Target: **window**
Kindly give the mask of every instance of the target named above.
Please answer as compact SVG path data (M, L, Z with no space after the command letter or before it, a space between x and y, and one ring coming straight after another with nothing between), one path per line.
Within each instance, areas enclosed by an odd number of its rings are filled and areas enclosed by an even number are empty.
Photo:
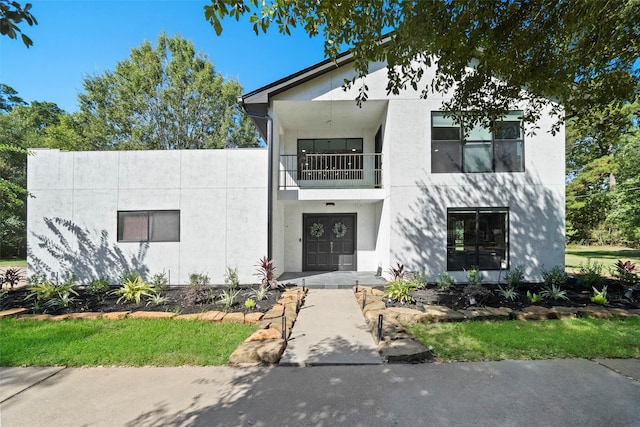
M118 242L178 242L180 239L180 210L169 210L167 211L118 211Z
M524 163L521 112L511 112L501 121L495 123L494 132L480 126L474 126L464 140L461 126L454 123L453 118L445 116L446 112L432 112L432 156L431 161L432 173L448 173L463 172L467 173L482 172L524 172Z
M447 212L447 270L452 271L468 270L475 266L483 270L508 269L508 220L509 212L508 208L449 208Z

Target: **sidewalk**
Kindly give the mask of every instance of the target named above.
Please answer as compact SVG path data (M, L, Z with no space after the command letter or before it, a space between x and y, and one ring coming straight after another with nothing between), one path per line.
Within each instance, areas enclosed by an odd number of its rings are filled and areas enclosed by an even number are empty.
M3 427L42 426L274 426L409 426L418 425L441 426L640 426L640 360L573 360L518 361L372 366L267 367L240 369L225 367L127 368L65 368L44 379L39 378L43 368L0 368L0 391L13 390L0 405L0 423Z
M284 353L280 361L280 366L358 365L382 364L381 358L376 348L373 338L351 289L310 289L306 296L304 304L300 311Z

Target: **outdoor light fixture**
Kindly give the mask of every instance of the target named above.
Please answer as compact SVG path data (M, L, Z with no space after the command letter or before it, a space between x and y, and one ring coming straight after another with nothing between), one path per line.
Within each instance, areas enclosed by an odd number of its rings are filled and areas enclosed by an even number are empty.
M334 207L335 205L335 203L333 202L327 202L326 205L326 207Z

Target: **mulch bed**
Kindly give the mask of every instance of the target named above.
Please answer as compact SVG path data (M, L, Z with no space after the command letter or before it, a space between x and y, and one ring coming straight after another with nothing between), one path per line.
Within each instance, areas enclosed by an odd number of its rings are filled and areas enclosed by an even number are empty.
M445 290L441 290L434 284L430 284L425 288L410 293L415 298L415 302L411 304L403 304L385 299L386 307L405 307L424 311L424 305L440 305L456 310L474 307L505 307L515 310L520 310L525 307L532 305L527 296L527 291L539 294L546 286L542 283L524 284L518 288L517 297L514 301L505 299L499 292L498 284L482 284L482 287L489 291L486 295L478 298L475 305L471 305L463 292L466 284L456 284ZM576 278L570 278L562 288L566 293L568 300L562 299L544 299L534 305L545 307L575 307L598 306L590 301L593 292L591 288L587 289L578 284ZM629 309L640 309L640 292L636 291L633 299L624 298L624 291L617 280L605 279L602 283L608 287L607 298L609 302L606 307Z
M190 286L176 286L167 288L162 294L168 298L163 304L157 305L147 301L143 301L139 304L132 302L123 302L117 303L119 296L106 294L102 297L90 294L81 289L67 308L62 308L54 310L46 307L34 308L34 298L29 298L30 292L24 287L8 291L0 301L0 310L23 307L29 309L32 314L62 314L88 312L100 312L105 313L127 311L148 311L171 312L179 314L190 314L216 310L223 311L224 305L219 302L218 296L228 288L220 287L211 287L210 291L214 298L204 303L191 303L188 293ZM240 292L229 312L246 312L245 303L246 299L250 298L250 290L258 288L258 285L240 287ZM268 292L268 297L261 301L256 301L257 305L253 311L266 312L278 301L281 291L273 290Z

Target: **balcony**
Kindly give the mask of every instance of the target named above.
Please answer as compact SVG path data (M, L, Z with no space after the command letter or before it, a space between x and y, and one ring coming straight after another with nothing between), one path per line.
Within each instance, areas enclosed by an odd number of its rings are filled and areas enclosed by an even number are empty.
M280 155L279 184L279 190L298 189L312 189L317 188L321 189L350 188L382 188L382 154L376 154L347 153L348 154L320 154Z

